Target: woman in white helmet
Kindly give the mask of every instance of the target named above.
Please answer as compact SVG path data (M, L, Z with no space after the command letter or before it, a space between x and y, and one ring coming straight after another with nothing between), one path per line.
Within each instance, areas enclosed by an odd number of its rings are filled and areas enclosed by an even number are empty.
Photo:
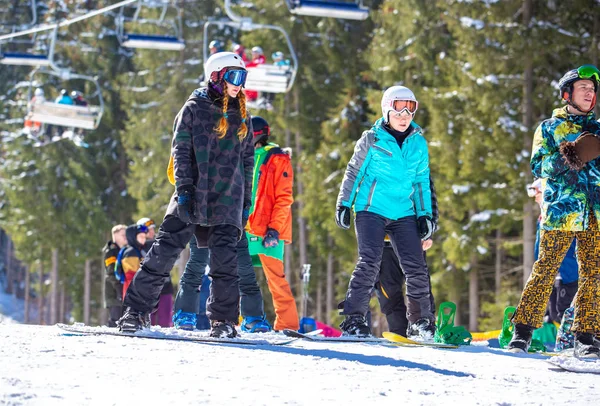
M208 86L194 91L175 118L171 155L168 173L169 179L176 187L157 237L124 297L125 314L119 321L120 331L133 332L144 327L146 315L153 310L158 302L163 283L181 252L194 235L199 247L207 247L210 251L210 276L212 280L206 313L211 323L211 337L236 337L235 326L239 316L239 297L236 246L242 234L247 220L243 214L251 206L252 179L254 159L251 119L247 111L243 90L247 73L244 63L239 55L231 52L221 52L211 56L204 65ZM197 300L194 308L180 309L184 312L198 313Z
M371 293L377 280L384 247L384 239L387 233L406 277L408 330L407 334L410 338L420 340L432 340L435 332L435 321L430 299L430 282L423 254L422 241L430 239L433 232L429 163L427 144L421 129L413 120L419 104L412 91L404 86L393 86L384 92L381 102L382 116L358 141L344 176L337 202L336 222L339 227L349 230L351 207L355 213L355 225L358 242L358 260L350 280L342 312L346 317L340 326L346 335L365 336L371 335L366 319Z

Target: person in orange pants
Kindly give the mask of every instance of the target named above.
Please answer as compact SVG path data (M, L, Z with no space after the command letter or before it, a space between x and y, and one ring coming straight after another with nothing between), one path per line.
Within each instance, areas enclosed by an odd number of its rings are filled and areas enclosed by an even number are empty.
M268 287L272 295L276 318L274 324L274 329L280 331L284 329L299 330L299 320L296 303L289 284L285 278L283 258L285 245L292 243L292 217L291 206L293 202L293 172L290 156L276 144L269 142L270 130L268 123L261 117L255 115L252 119L254 135L255 157L252 204L248 214L247 234L250 254L259 258L267 280Z

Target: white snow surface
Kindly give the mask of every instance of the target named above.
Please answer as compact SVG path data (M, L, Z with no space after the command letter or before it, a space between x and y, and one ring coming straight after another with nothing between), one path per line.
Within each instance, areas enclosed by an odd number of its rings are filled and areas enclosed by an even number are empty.
M517 355L486 347L474 346L456 350L425 348L390 347L366 343L332 343L297 341L286 346L257 346L167 341L131 337L67 335L57 327L14 324L0 324L0 404L13 405L180 405L200 404L221 405L550 405L568 404L589 405L597 404L600 393L597 374L564 372L550 365L542 355Z

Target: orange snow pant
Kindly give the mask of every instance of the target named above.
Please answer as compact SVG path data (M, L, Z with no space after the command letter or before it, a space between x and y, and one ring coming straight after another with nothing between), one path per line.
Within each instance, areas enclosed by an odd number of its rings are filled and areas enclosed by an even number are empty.
M543 318L557 272L574 238L577 240L576 252L579 269L579 286L577 294L574 300L575 306L575 315L572 332L591 333L596 334L600 333L600 235L595 217L591 215L589 230L575 232L554 230L541 230L539 253L539 257L526 284L519 303L512 320L515 324L519 323L538 328L542 326Z
M285 278L284 271L284 263L276 258L270 257L263 254L258 254L267 281L268 287L271 293L276 317L274 324L274 329L280 331L284 329L299 330L299 321L296 303L289 284Z

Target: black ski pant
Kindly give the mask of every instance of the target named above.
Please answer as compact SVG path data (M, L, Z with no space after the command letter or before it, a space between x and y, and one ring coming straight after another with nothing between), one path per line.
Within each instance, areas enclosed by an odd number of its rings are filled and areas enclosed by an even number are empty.
M125 305L141 312L150 312L157 305L164 282L181 252L196 232L201 231L208 233L208 248L211 254L209 276L212 280L209 298L207 304L207 315L210 320L221 320L237 323L239 315L239 278L237 270L237 246L239 231L235 226L226 224L207 227L183 223L176 215L166 215L159 229L158 237L145 257L128 290L124 301ZM196 307L193 312L197 311Z
M181 278L180 285L175 301L174 314L179 310L189 313L198 313L200 297L200 289L207 264L209 263L210 252L208 248L200 248L196 246L196 238L192 237L190 244L190 258L186 265L184 272ZM248 242L245 231L237 245L237 264L239 276L240 308L242 316L262 317L264 312L263 303L263 298L256 277L248 247Z
M375 289L380 305L381 310L385 315L388 323L389 331L406 337L408 325L407 312L407 308L403 292L405 283L405 277L399 261L390 242L385 241L380 269L379 279L375 285ZM430 289L430 297L431 309L435 310L435 304L433 295ZM423 251L424 260L426 267L426 252Z
M565 310L570 307L578 289L578 280L570 283L564 283L559 279L556 280L549 301L547 311L551 321L561 323Z
M407 315L408 322L412 323L421 318L427 318L434 321L433 310L431 306L429 274L424 261L422 246L417 227L416 217L412 216L391 220L374 213L361 211L356 213L355 226L358 243L358 260L350 280L344 303L343 315L366 315L369 309L369 302L371 294L379 275L384 245L384 240L386 233L390 238L393 247L406 277Z

